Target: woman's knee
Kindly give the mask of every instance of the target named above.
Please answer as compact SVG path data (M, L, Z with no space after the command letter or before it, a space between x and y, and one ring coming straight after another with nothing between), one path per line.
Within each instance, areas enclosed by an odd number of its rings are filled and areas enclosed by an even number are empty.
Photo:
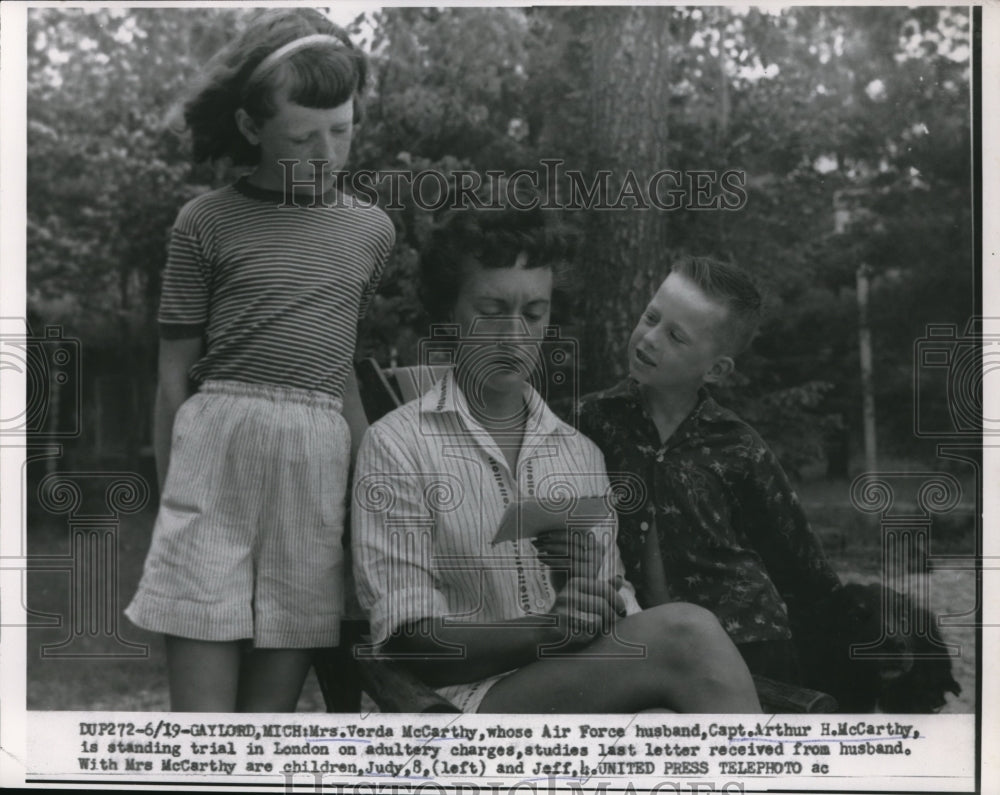
M634 617L643 616L642 623L635 626L646 647L646 661L658 674L654 688L658 687L661 704L683 711L759 712L752 681L737 649L713 613L696 605L684 603L672 603L652 608Z
M674 638L707 639L716 639L726 634L716 617L711 611L697 605L689 603L677 602L657 606L649 611L653 620L659 625L663 634Z
M724 630L712 612L696 605L687 603L671 603L654 607L639 614L644 620L640 631L654 656L667 656L676 663L704 664L706 655L717 657L720 652L738 654Z

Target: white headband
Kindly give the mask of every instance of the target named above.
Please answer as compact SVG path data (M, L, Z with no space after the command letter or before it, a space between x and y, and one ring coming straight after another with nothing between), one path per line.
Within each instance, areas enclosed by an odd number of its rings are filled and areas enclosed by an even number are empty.
M291 55L303 49L320 44L332 44L338 47L345 47L344 42L335 36L324 34L312 34L294 40L284 45L268 55L253 71L247 80L247 85L251 84L279 63Z

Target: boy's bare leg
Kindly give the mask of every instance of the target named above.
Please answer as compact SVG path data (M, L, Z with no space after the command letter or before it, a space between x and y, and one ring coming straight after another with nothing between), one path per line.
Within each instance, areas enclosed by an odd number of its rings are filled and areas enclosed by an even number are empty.
M735 646L710 612L690 604L667 604L621 619L615 627L619 640L646 646L645 656L625 659L601 659L598 655L624 651L616 639L602 636L571 657L543 659L523 667L491 687L478 710L485 713L632 713L651 708L665 708L687 713L748 713L761 711L752 679Z
M239 685L237 707L240 712L294 712L305 680L312 663L312 651L307 649L255 649L244 656Z
M165 635L171 711L182 712L234 712L236 708L241 655L240 643L234 642L204 641Z

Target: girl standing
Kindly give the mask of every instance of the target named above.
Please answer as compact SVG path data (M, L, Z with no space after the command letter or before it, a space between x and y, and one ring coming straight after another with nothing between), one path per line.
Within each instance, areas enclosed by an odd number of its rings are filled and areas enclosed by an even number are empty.
M357 326L374 291L394 241L394 226L381 210L338 192L334 177L347 160L366 74L366 61L340 28L312 9L272 9L254 18L246 31L209 64L206 79L183 108L197 161L226 158L255 169L232 185L199 196L183 207L173 228L159 314L161 340L154 440L162 500L139 590L125 613L136 625L165 634L171 705L174 711L294 711L310 663L310 649L337 644L343 601L343 508L352 443L350 427L364 427L352 366Z

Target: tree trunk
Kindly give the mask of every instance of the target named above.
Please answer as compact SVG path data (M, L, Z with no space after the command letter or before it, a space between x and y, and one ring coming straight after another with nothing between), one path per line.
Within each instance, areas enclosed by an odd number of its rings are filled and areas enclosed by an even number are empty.
M619 209L587 209L585 241L582 258L582 317L586 318L581 348L583 390L588 391L609 386L627 372L626 348L629 334L668 268L666 212L652 207L638 209L630 198L618 203L621 188L633 178L648 203L647 188L654 173L666 168L667 119L670 88L668 68L669 23L672 8L644 6L591 9L589 25L591 48L590 177L603 169L610 170L608 202ZM659 192L665 202L667 190L677 186L664 181Z

